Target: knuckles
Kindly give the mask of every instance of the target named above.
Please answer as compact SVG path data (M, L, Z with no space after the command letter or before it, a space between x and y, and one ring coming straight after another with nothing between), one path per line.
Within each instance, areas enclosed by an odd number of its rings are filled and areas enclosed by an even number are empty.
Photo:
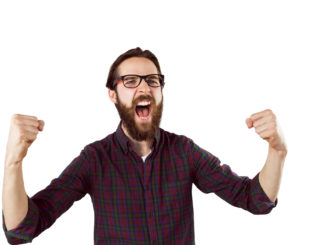
M18 114L13 114L15 115L12 115L11 119L13 120L11 121L15 121L18 117Z
M275 121L276 117L274 113L271 109L267 109L264 111L266 111L269 116L271 116Z
M37 121L38 119L38 118L34 116L23 115L19 114L13 114L11 118L12 121L20 121L24 119L24 116L27 117L28 117L29 120L32 120Z
M273 113L271 109L266 109L265 111L269 113Z
M17 124L19 121L19 116L16 114L12 116L11 120L12 124Z
M17 128L24 128L25 124L24 122L27 121L29 121L29 125L33 126L34 127L38 127L39 125L39 123L37 117L33 116L27 116L27 118L22 115L18 114L13 114L11 118L11 126Z

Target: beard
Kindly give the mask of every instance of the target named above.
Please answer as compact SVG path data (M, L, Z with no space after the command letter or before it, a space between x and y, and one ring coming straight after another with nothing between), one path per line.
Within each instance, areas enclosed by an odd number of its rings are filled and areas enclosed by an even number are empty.
M117 104L115 104L121 119L124 126L127 130L129 134L134 140L139 141L151 140L155 138L156 133L159 129L163 108L163 95L162 97L162 101L157 105L153 97L146 95L142 95L133 101L131 107L128 107L121 103L121 102L117 93ZM146 100L150 101L152 108L151 122L144 122L137 125L135 118L136 105L142 100Z

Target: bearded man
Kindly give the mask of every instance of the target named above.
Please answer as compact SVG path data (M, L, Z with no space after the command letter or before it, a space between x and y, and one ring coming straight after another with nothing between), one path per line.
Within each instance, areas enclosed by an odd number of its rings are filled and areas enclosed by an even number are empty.
M31 197L26 194L22 174L22 162L27 153L28 148L36 138L37 133L43 130L44 122L33 116L15 114L12 118L6 153L3 192L3 227L9 243L14 244L30 242L42 232L53 224L57 218L70 208L74 202L89 194L92 200L95 215L94 244L195 244L193 204L192 199L192 184L205 193L214 193L230 204L256 214L268 214L276 205L283 167L287 153L287 147L274 113L268 109L251 115L246 121L248 128L255 128L257 134L269 143L267 160L261 171L252 179L235 174L228 165L222 164L216 156L201 148L188 137L168 132L159 127L163 108L163 90L165 82L158 60L152 52L137 48L129 50L118 57L111 67L106 85L110 99L116 107L121 119L116 131L102 139L86 145L79 155L67 167L58 178L54 179L48 186Z

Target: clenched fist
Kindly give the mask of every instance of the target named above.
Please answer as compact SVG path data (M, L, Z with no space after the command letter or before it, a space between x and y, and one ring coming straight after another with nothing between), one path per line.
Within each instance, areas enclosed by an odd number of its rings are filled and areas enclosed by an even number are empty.
M28 149L37 137L38 131L43 131L44 125L44 121L38 120L36 116L31 116L16 114L12 116L9 135L7 144L6 155L6 163L20 163L26 155Z
M272 110L268 109L265 110L257 113L252 114L246 121L247 126L249 129L253 127L254 127L257 134L262 138L268 142L270 147L275 150L281 152L287 152L287 147L285 142L284 137L279 124L278 123L275 115Z

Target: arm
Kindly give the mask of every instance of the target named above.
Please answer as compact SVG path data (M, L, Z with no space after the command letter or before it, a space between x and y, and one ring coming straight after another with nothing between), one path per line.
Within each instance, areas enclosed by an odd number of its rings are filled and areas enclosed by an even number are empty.
M36 237L51 226L58 218L72 206L74 202L80 200L86 193L90 193L89 170L90 162L87 157L87 153L88 149L85 148L78 157L73 160L60 175L58 178L53 179L48 186L31 197L27 196L28 206L27 213L21 222L14 228L10 230L7 230L5 217L3 217L3 228L8 241L11 244L18 244L30 242Z
M263 189L271 201L275 202L275 201L277 197L280 186L283 167L285 161L286 153L280 152L278 152L270 148L269 147L268 156L266 162L259 175L259 180Z
M44 189L40 191L30 198L24 191L21 197L26 198L24 204L20 205L16 199L12 197L20 194L10 192L15 191L20 188L9 189L11 181L16 184L13 186L20 186L15 181L14 175L10 175L11 171L7 171L6 179L4 183L3 202L5 205L3 211L3 228L8 241L11 244L18 244L30 242L41 233L52 225L56 220L60 216L71 207L74 202L80 200L86 193L90 193L89 170L90 162L87 156L88 149L85 148L78 157L73 160L60 175L58 178L52 180L50 184ZM10 211L15 214L17 212L21 213L21 217L16 217L15 215L11 215ZM8 219L13 221L13 217L17 218L12 225L8 224ZM8 210L9 205L17 205ZM15 172L18 177L21 170ZM15 202L9 203L13 198ZM23 181L21 177L19 181Z
M219 159L207 151L201 148L190 139L188 146L188 160L193 168L192 174L193 178L193 182L203 193L214 193L233 206L241 208L255 214L267 214L276 206L277 202L271 202L269 198L266 195L259 182L258 174L252 179L245 176L239 176L231 170L231 168L226 164L221 165L221 163Z
M28 207L28 200L26 192L24 186L23 178L22 167L21 163L13 164L6 162L4 172L4 177L2 195L2 200L3 214L6 220L6 226L8 230L10 230L16 227L23 220L27 213Z
M20 115L13 115L11 123L7 146L4 170L3 188L2 195L2 199L3 215L6 220L6 226L8 230L15 228L23 220L27 213L28 209L28 200L24 185L22 167L22 162L27 153L28 149L35 139L39 130L43 130L44 122L39 120L35 117Z
M254 127L258 135L269 143L268 155L266 162L259 175L259 180L264 191L267 195L271 201L275 202L276 200L280 185L283 167L287 153L287 147L282 133L280 127L277 122L276 117L271 110L266 110L261 112L253 114L246 121L248 128Z
M270 149L266 163L261 172L252 179L245 176L239 176L231 170L229 166L225 164L221 165L219 159L190 141L188 158L193 167L193 182L199 189L205 193L209 193L213 192L220 197L232 205L238 207L245 209L254 214L265 214L270 212L277 204L277 193L279 188L282 170L287 150L280 128L277 124L275 116L270 109L263 112L254 114L246 121L248 128L255 127L257 133L263 138L268 140Z

